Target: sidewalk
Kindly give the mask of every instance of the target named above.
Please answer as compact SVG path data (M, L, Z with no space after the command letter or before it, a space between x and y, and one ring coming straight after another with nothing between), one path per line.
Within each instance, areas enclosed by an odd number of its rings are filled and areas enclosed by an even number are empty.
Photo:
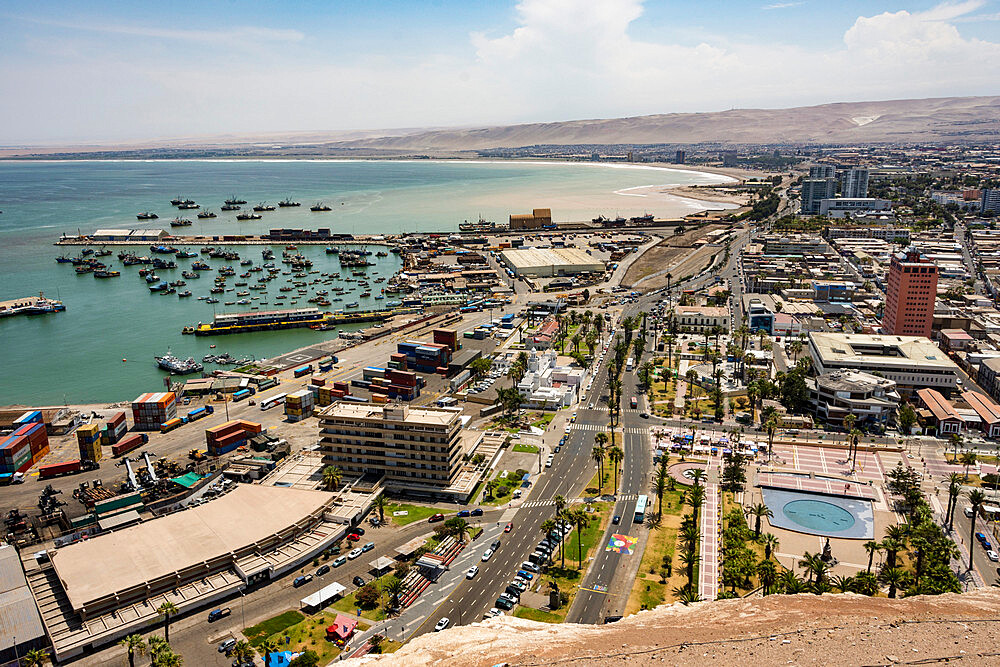
M718 552L719 530L719 512L721 499L718 487L718 457L709 457L705 487L705 499L701 511L701 563L699 569L698 593L701 600L712 601L716 599L718 592L719 571Z

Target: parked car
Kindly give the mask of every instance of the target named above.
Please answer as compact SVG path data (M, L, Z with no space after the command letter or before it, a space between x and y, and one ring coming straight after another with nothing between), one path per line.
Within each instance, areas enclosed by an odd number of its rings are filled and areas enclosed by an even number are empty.
M355 576L352 581L353 584L359 588L365 585L365 580L360 576Z
M353 560L361 556L363 552L360 548L356 548L349 552L348 557L349 560Z
M233 638L229 638L219 644L218 649L218 653L225 653L233 648L236 644L237 640Z
M362 552L367 552L372 550L376 547L374 542L368 542L361 548Z
M530 572L535 572L535 573L539 572L540 568L535 564L528 561L526 561L521 563L521 568Z
M457 513L457 517L469 517L470 515L470 511L468 510L461 510Z
M330 571L330 566L326 564L319 566L315 573L315 576L322 576Z
M996 551L992 550L987 550L987 556L990 561L996 562L1000 561L1000 557Z
M360 540L360 536L358 533L354 532L347 535L347 540L350 541L358 541Z
M359 526L354 529L355 533L359 535L365 535L365 530L363 527Z
M517 572L517 576L518 576L529 581L533 579L534 574L526 569L522 569ZM535 569L536 573L538 570L537 566L533 564L529 564Z
M347 560L346 556L341 556L332 561L332 566L335 568L339 567L345 564Z
M293 587L300 587L310 582L313 578L313 574L308 574L297 577L293 582Z
M438 621L434 628L434 632L440 631L445 629L449 626L450 622L449 618L445 617Z
M466 579L472 579L478 574L479 570L478 566L472 566L466 573Z
M229 616L231 612L230 608L226 607L226 608L212 610L208 616L208 622L211 623L227 616Z
M475 508L477 509L473 509L470 513L471 516L483 516L484 512L482 508Z
M445 515L441 513L438 513L428 518L428 523L433 523L442 521L445 519Z

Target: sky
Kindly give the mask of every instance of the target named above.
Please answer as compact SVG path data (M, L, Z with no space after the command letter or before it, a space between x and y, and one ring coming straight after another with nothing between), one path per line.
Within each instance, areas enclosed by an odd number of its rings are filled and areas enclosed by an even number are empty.
M930 2L834 0L683 1L667 0L477 0L265 2L172 0L167 2L4 0L0 4L0 146L139 141L163 138L365 129L493 125L748 108L778 108L848 101L1000 94L1000 0Z

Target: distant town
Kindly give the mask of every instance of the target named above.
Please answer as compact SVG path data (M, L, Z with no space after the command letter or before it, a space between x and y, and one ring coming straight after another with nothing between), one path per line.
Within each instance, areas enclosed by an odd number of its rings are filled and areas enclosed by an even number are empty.
M383 235L277 228L263 235L179 235L145 219L136 229L99 229L53 238L65 260L85 269L119 251L122 264L175 260L215 258L222 247L265 253L261 270L302 280L336 279L309 269L296 246L319 245L340 258L337 279L368 281L371 252L399 255L398 272L372 280L384 307L328 313L321 302L226 315L183 331L198 336L237 336L309 326L317 342L269 359L168 359L166 383L109 404L0 406L0 479L5 527L0 553L0 663L47 656L59 664L122 664L147 654L157 665L324 665L354 657L408 650L413 638L506 616L546 623L612 624L659 605L802 593L850 593L883 598L952 593L1000 585L996 522L1000 515L1000 165L996 145L900 146L558 145L477 151L476 158L608 161L702 169L732 176L727 184L684 187L677 195L736 206L664 220L651 215L566 221L543 200L534 209L434 233ZM61 302L28 295L0 304L0 316L60 317Z

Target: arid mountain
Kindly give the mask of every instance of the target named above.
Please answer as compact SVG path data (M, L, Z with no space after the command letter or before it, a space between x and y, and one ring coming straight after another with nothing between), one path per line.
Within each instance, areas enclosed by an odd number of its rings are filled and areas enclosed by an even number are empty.
M420 151L449 151L511 148L547 144L561 145L584 144L841 144L918 142L939 143L1000 140L1000 97L957 97L951 98L827 104L818 106L783 109L736 109L722 112L656 115L614 119L585 120L435 131L377 138L368 137L334 144L341 147Z
M677 604L639 613L611 625L555 625L507 617L424 635L391 654L342 661L345 667L367 664L377 667L415 666L484 667L500 664L543 667L591 667L665 665L872 665L952 663L967 665L997 664L997 643L1000 638L1000 591L992 587L960 595L920 596L903 599L871 598L854 594L775 596L700 603L687 607Z

